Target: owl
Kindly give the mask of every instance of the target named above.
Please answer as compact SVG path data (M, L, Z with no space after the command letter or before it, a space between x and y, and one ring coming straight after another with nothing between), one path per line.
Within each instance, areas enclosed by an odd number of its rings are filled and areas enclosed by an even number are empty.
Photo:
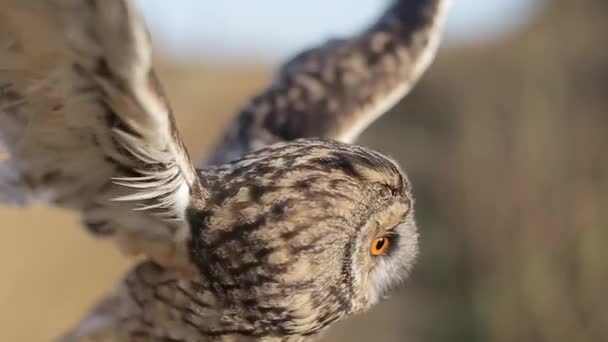
M152 66L150 36L132 0L0 0L0 140L8 155L0 164L0 201L24 206L37 201L81 212L83 226L95 236L114 240L123 252L142 258L113 292L100 302L84 320L62 339L69 341L314 341L335 322L368 309L387 296L411 271L418 249L411 184L395 161L371 149L351 144L361 131L406 95L432 61L441 38L449 0L394 0L373 24L350 38L332 40L296 55L279 69L273 82L238 113L206 163L196 168L176 130L173 113Z

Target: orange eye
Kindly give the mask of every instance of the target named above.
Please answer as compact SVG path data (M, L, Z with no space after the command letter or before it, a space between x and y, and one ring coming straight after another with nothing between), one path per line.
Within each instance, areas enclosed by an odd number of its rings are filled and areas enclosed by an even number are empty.
M379 237L381 238L377 238L372 242L371 249L371 254L374 256L378 256L382 255L386 253L389 247L390 243L390 239L387 237Z

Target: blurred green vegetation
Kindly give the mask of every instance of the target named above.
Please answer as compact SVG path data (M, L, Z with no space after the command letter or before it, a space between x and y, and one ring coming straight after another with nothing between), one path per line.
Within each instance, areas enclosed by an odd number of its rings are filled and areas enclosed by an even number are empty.
M421 258L407 286L372 312L338 324L324 341L498 342L527 341L567 342L608 341L608 188L608 96L608 51L604 37L608 30L608 2L599 0L547 0L546 10L533 23L506 40L443 51L415 90L397 107L370 128L359 142L386 152L399 159L413 182L417 199L417 217L421 227ZM0 267L4 270L0 284L0 341L47 341L69 327L116 281L128 264L111 245L98 243L78 229L75 216L43 208L22 211L0 208L5 237L0 241ZM160 74L177 113L178 126L193 155L201 155L241 104L269 81L269 69L256 66L222 67L213 65L189 66L166 63Z

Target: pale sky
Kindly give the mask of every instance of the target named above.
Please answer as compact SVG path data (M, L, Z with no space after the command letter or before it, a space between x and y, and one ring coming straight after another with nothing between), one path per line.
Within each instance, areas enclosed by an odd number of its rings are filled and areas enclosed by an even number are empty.
M202 58L229 61L251 61L276 62L304 48L333 36L345 35L360 29L378 15L387 2L380 0L315 0L299 1L277 0L220 0L214 1L192 0L138 0L152 30L156 45L164 50L164 54L177 58L196 59ZM525 24L536 12L543 0L454 0L447 30L448 43L457 44L461 42L473 43L485 39L495 39Z

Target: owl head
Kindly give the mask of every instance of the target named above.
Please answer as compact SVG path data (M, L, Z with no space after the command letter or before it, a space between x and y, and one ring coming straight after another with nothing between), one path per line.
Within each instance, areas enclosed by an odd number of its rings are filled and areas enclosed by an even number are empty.
M396 164L379 153L361 147L324 140L302 140L286 144L280 144L260 150L222 167L204 171L210 195L204 208L190 210L189 220L192 228L191 257L212 290L231 308L228 314L247 320L261 331L285 334L313 334L342 317L368 309L382 298L409 273L417 253L417 229L414 221L413 204L409 182Z

